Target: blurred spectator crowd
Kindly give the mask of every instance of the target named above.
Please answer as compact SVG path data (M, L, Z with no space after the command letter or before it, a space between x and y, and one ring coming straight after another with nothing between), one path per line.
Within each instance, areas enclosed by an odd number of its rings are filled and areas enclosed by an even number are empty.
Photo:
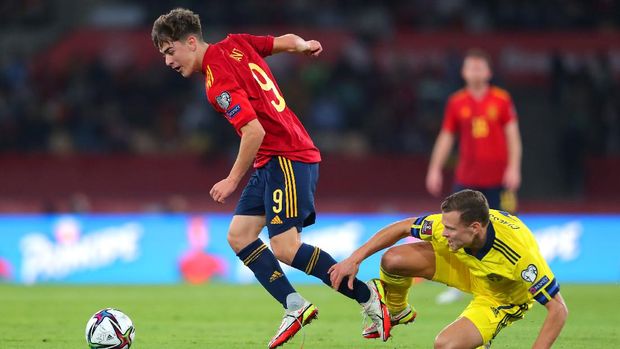
M380 65L377 46L390 41L393 34L401 30L428 31L439 30L477 32L509 30L616 30L620 24L620 3L610 0L499 1L433 0L384 1L367 2L318 0L209 2L205 1L94 1L78 4L89 11L74 23L66 23L67 18L54 11L55 1L3 1L0 24L14 29L52 26L59 21L64 23L57 39L79 26L128 27L149 28L154 18L175 6L187 6L201 14L207 38L220 39L215 33L267 26L280 34L295 28L315 29L336 28L348 31L354 39L332 60L311 60L276 56L269 60L289 106L298 114L323 151L329 153L429 153L440 125L446 98L462 85L459 76L462 52L449 52L440 63L414 68L407 64ZM68 70L57 71L34 67L44 51L12 47L0 54L0 152L100 153L170 153L181 152L206 153L236 150L237 137L206 102L201 79L186 81L159 62L147 67L111 65L102 60L84 61L75 56ZM505 79L497 70L496 81L514 94L518 111L528 110L544 96L545 107L533 111L553 115L559 127L554 130L561 145L573 150L567 154L620 154L619 93L608 51L601 54L578 66L566 66L569 58L558 52L548 60L550 75L544 84L524 84ZM71 1L56 0L60 8L71 8Z
M318 59L291 55L276 55L268 60L288 105L297 113L324 155L405 155L399 159L428 158L441 124L446 98L462 86L460 68L465 46L453 47L451 38L480 40L480 47L493 46L494 82L514 95L524 142L524 192L532 197L557 198L558 194L579 196L588 175L587 159L593 157L620 158L620 39L620 1L610 0L494 0L404 0L382 1L325 0L221 1L176 0L147 1L7 0L0 3L0 154L162 154L235 155L239 140L228 123L207 104L201 75L187 81L166 66L150 42L149 32L153 19L175 7L189 7L201 15L206 41L215 42L231 31L278 35L293 31L324 41L325 54ZM108 33L106 53L92 59L78 53L69 55L61 67L48 65L47 57L76 33L92 30ZM146 65L125 60L125 42L114 36L129 32L148 42L138 48L153 56ZM76 193L69 198L65 209L52 197L43 204L45 212L65 210L80 212L91 211L90 193ZM145 209L152 211L182 212L190 205L185 196L173 194ZM511 40L519 40L521 34L531 50L522 52ZM590 40L601 48L583 50ZM538 36L550 35L541 47ZM565 49L554 47L554 40L564 44Z
M499 0L495 1L477 0L391 0L387 1L327 0L274 0L270 1L240 0L233 2L188 0L163 0L159 1L137 0L118 0L114 1L94 0L87 1L71 0L5 0L0 3L0 26L20 26L47 25L56 20L84 21L84 16L68 19L56 10L89 9L87 19L92 21L107 20L140 22L145 25L151 23L153 18L174 7L188 7L202 14L203 19L207 25L224 26L301 26L360 29L374 27L381 32L410 28L418 30L465 30L470 31L497 30L568 29L573 30L615 28L620 27L620 4L614 0L549 0L545 1L529 0Z

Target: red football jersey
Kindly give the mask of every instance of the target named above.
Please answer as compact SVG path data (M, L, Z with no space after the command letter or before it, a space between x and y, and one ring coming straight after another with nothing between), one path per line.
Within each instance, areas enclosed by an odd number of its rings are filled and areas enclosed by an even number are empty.
M456 172L456 182L462 185L476 187L486 187L501 186L503 177L508 161L507 143L504 129L506 124L518 118L510 94L505 90L491 86L481 100L477 100L465 89L456 92L449 99L446 107L442 129L453 134L458 132L459 142L459 160Z
M204 56L202 66L204 75L207 98L216 110L226 117L240 135L240 129L253 119L258 119L266 133L258 152L254 164L255 168L263 167L274 156L282 156L294 161L309 163L315 163L321 160L320 154L299 119L287 105L264 58L272 53L274 37L270 36L256 36L245 34L230 34L226 39L214 44L210 44Z

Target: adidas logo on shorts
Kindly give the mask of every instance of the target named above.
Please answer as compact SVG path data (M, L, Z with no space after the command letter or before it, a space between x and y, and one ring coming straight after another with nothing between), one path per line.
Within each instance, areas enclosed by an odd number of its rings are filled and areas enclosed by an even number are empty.
M270 224L275 225L279 224L283 224L283 222L277 214L271 221Z

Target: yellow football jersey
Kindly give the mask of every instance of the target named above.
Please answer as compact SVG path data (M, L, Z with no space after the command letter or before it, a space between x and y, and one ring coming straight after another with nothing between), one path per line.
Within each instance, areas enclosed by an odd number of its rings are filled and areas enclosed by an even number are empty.
M467 267L456 270L469 270L469 275L459 275L446 282L458 288L460 282L467 284L463 289L469 289L474 295L489 296L504 304L523 304L530 303L535 300L544 305L559 291L559 285L548 265L541 255L536 241L532 233L520 219L503 211L490 210L490 223L487 229L487 237L485 245L475 255L466 247L450 253L457 258L450 258L450 263ZM436 252L445 254L449 250L447 239L442 235L444 227L441 221L441 213L417 218L411 229L411 233L414 237L431 242Z

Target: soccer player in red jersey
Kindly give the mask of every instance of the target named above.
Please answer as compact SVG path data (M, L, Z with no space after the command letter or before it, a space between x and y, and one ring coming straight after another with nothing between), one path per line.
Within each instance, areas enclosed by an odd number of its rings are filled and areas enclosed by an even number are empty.
M288 107L264 57L283 52L298 53L317 57L322 51L321 44L315 40L305 40L294 34L287 34L279 37L232 34L212 45L203 41L199 16L190 10L177 8L159 17L153 25L152 40L165 59L165 64L187 78L198 71L204 75L207 100L235 129L241 138L238 155L228 176L214 185L209 193L216 202L223 203L236 189L244 175L253 163L255 170L241 194L228 233L228 242L242 262L251 269L259 282L285 309L285 315L276 334L269 343L269 348L274 348L286 342L317 315L319 309L296 293L280 266L277 260L318 278L331 287L328 269L337 262L326 252L318 248L301 242L300 235L302 228L315 222L314 194L318 177L318 164L321 159L320 154L294 112ZM380 337L385 340L389 337L390 323L386 307L382 300L383 289L372 281L367 285L355 278L352 289L344 285L337 291L361 304L379 329ZM258 236L267 225L272 252Z
M522 148L516 112L510 94L501 88L489 84L492 74L489 58L485 52L475 49L469 51L465 56L461 73L466 86L452 95L447 103L442 128L434 146L426 179L427 190L434 196L440 196L442 187L442 168L447 160L457 136L459 140L459 157L455 177L454 192L467 188L477 190L486 196L490 208L516 213L516 194L521 182L521 160ZM439 295L438 303L447 303L457 299L461 295L455 290L450 290Z
M510 94L503 89L490 85L491 74L490 61L484 51L472 50L467 53L463 63L462 74L467 86L453 94L448 101L441 130L434 147L427 175L426 184L428 191L435 196L440 196L442 184L441 170L446 162L457 135L459 139L459 159L456 171L456 191L465 188L480 190L487 198L491 208L514 212L515 207L514 202L510 203L500 200L503 191L514 192L519 188L521 180L521 143L516 112Z

